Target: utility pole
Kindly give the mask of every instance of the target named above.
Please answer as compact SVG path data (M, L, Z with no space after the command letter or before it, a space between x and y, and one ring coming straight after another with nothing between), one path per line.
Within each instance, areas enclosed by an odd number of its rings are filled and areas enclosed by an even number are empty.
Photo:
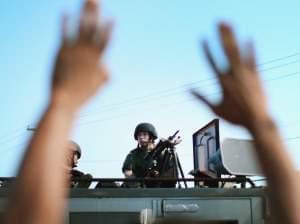
M35 127L30 127L30 125L28 125L26 129L28 131L32 131L33 132L37 130L37 128Z

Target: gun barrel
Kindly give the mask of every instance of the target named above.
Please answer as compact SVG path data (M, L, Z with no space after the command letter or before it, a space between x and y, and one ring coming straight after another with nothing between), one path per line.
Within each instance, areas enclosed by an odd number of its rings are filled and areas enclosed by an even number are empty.
M173 140L179 132L179 130L177 130L173 135L169 137L169 140Z

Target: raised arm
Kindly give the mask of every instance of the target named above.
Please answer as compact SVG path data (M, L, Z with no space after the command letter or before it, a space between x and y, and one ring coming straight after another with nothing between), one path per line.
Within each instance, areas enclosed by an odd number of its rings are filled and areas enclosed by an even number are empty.
M219 25L220 37L224 51L227 57L229 63L229 67L226 71L221 71L213 59L206 42L204 44L204 51L209 62L221 86L223 93L223 100L218 104L212 104L202 95L192 90L192 92L198 99L206 104L217 115L234 124L241 125L248 129L253 137L257 154L263 171L268 179L268 190L270 198L271 212L275 223L297 224L300 223L300 186L297 180L297 173L292 161L287 152L279 134L278 130L267 109L267 102L256 67L256 63L253 48L250 44L245 48L245 52L242 56L231 28L227 25L223 23Z
M53 74L53 78L51 96L46 110L40 121L36 131L28 146L23 160L12 196L9 201L7 211L4 219L6 224L58 224L63 223L65 201L68 191L68 178L69 174L65 168L68 158L67 142L74 119L80 107L106 83L108 76L102 61L103 52L108 43L110 35L111 25L107 24L99 24L97 1L87 0L84 5L82 12L77 39L71 42L67 37L66 30L66 21L63 22L63 34L62 43L57 56Z

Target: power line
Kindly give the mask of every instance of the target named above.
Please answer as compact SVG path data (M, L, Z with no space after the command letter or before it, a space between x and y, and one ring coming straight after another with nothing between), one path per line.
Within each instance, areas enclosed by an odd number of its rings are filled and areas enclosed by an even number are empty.
M283 67L287 66L288 65L295 64L300 62L300 60L297 60L283 64L279 65L264 69L258 71L261 72L268 71Z
M141 103L144 103L147 98L149 102L149 98L157 99L158 98L172 96L176 94L169 92L173 92L172 91L185 88L185 89L190 88L199 83L203 83L216 80L216 78L208 78L210 79L206 79L194 82L187 83L179 86L164 90L159 91L145 96L137 97L123 101L118 103L102 106L100 111L95 111L91 113L110 111L118 109L122 105L130 106L135 105L137 105ZM259 67L276 62L285 60L300 55L300 53L296 51L296 53L281 57L270 60L257 65L257 67ZM294 64L300 62L300 60L296 60L291 62L265 69L259 71L268 71L280 68L289 65ZM16 136L15 130L12 135L6 136L1 136L0 139L3 140L7 138L8 137L13 140L21 136L21 134ZM80 118L88 117L91 112L87 112L87 113L81 115ZM216 82L209 84L201 87L211 86L216 84L218 82ZM21 128L16 129L17 132L24 130L23 127ZM2 141L4 142L0 142L0 144L6 143L11 141ZM182 93L182 91L181 91L177 93ZM159 95L162 94L165 93L165 95Z
M160 104L154 107L155 106L153 106L146 108L147 109L151 109L155 110L155 108L165 108L174 105L176 105L184 103L189 103L193 101L197 101L198 100L193 97L190 98L192 99L185 99L174 103L174 102L167 104L166 103ZM100 122L112 120L125 116L133 115L133 113L131 112L126 112L128 113L124 113L121 115L115 116L103 119L94 119L94 120L81 123L78 124L79 126L91 124L96 122ZM291 73L268 79L263 80L263 82L269 82L282 79L285 78L291 77L300 74L300 72L293 72L295 73ZM204 94L205 97L208 97L220 94L221 92L219 91L217 92L216 92L208 94ZM144 107L143 110L145 110L145 109ZM194 88L197 89L199 88ZM186 93L188 92L187 90Z
M263 80L263 82L268 82L281 79L286 78L293 76L298 75L300 74L300 72L293 72L295 73L291 73L277 77L272 78Z
M264 62L260 64L257 64L258 68L259 67L263 65L269 64L279 61L284 60L288 58L294 57L300 55L300 52L297 52L286 56L277 58Z
M88 112L82 115L80 115L80 119L89 116L90 113L98 113L116 110L117 108L118 110L120 106L124 107L124 105L128 107L129 106L136 105L146 102L144 101L149 101L162 98L162 97L166 97L175 95L179 93L182 93L182 90L174 92L172 92L172 91L184 88L188 89L192 88L195 84L200 83L211 81L215 81L215 82L201 86L202 88L212 86L217 84L217 82L216 78L209 78L211 79L207 79L178 86L173 88L164 90L154 93L153 94L139 97L137 97L117 103L113 104L107 105L102 106L100 111L95 110L92 112ZM269 68L261 70L258 71L260 72L269 71L284 67L292 64L299 63L300 61L300 60L296 60L294 61ZM283 58L287 58L292 56L288 56L286 57L281 57ZM160 95L163 93L167 93L168 94ZM298 55L299 53L295 54L292 55ZM273 59L275 60L273 61L277 60L279 59Z
M217 79L213 78L209 78L211 79L207 79L190 83L187 83L179 86L164 90L159 91L151 94L152 95L148 95L137 97L133 97L135 98L130 99L117 103L106 105L102 106L100 112L107 111L110 111L115 109L115 107L119 107L123 105L129 106L138 104L142 102L145 102L145 100L153 98L154 99L160 98L166 96L174 95L174 93L170 93L170 92L175 91L173 90L192 88L190 87L198 83L203 82L215 81ZM80 118L88 116L89 112L82 115L80 115ZM208 85L204 85L203 87L210 86L213 84L206 84ZM98 112L100 111L95 110L94 112ZM178 93L177 90L175 93ZM128 105L125 104L130 104Z

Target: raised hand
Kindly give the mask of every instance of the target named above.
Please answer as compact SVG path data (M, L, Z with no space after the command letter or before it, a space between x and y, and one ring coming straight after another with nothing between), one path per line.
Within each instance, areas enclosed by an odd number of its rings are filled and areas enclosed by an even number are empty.
M110 37L112 27L112 23L106 23L104 24L99 21L98 5L96 0L87 0L84 5L81 13L81 17L77 36L74 40L70 40L67 33L67 18L63 18L62 31L63 29L62 44L58 53L53 76L52 89L52 98L62 104L69 106L73 109L77 109L99 89L108 79L108 74L102 60L103 53L108 44Z
M300 206L299 200L295 200L295 198L300 198L299 182L297 178L297 172L293 163L286 150L276 126L269 115L267 109L266 101L257 70L253 49L250 45L245 49L245 54L242 55L238 47L231 28L225 24L219 24L220 37L224 51L228 59L229 67L226 71L220 71L214 61L206 43L204 43L204 50L207 58L221 86L223 94L223 100L217 105L211 103L202 95L192 90L192 94L211 108L216 114L232 123L245 126L249 131L253 138L256 153L262 169L268 180L268 192L269 194L272 223L288 223L293 224L300 223L300 216L299 212ZM281 181L284 176L285 182Z
M219 31L223 49L227 57L229 64L229 68L225 71L220 71L210 52L207 42L204 42L203 46L205 54L222 88L223 98L221 102L215 105L210 102L202 95L192 89L192 94L211 108L211 110L221 117L232 123L245 126L250 128L254 121L259 121L268 118L268 114L267 110L266 101L256 67L256 63L252 45L246 46L246 51L244 55L241 54L232 30L228 25L221 23L219 26Z
M98 6L96 1L86 0L82 12L78 33L78 37L72 41L67 37L65 22L63 24L63 40L56 61L55 68L53 73L52 92L50 102L37 127L37 129L28 145L22 162L20 168L14 191L11 197L8 201L3 223L8 224L31 224L35 223L52 224L59 224L64 222L66 199L66 195L68 195L69 179L69 172L65 167L71 151L67 149L67 144L76 113L80 106L90 98L107 80L108 76L102 63L102 58L104 50L108 43L110 37L111 25L107 24L103 26L98 22Z

